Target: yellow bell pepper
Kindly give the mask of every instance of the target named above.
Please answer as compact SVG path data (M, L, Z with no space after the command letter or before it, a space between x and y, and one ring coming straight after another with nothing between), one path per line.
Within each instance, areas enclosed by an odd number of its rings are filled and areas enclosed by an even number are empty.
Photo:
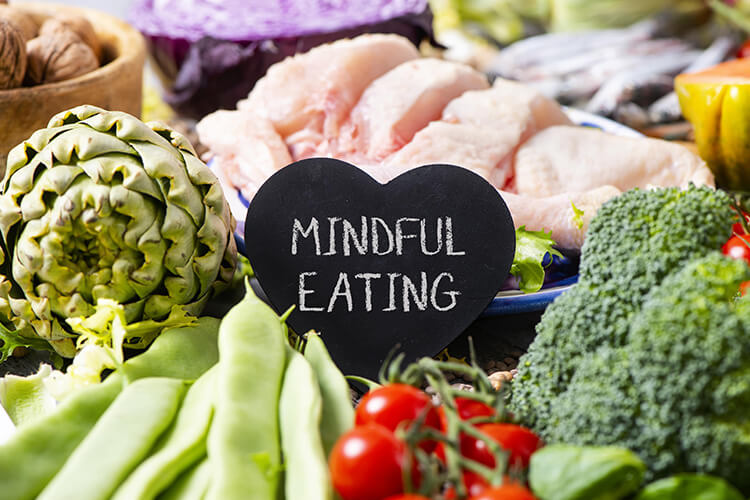
M739 59L720 64L700 72L678 75L675 80L675 87L683 114L693 125L698 151L715 175L717 186L733 190L750 191L750 60Z

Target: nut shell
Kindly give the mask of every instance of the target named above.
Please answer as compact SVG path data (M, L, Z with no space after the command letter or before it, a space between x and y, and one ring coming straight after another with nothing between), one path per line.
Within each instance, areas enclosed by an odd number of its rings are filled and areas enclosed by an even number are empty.
M49 30L58 30L60 25L67 27L76 33L81 39L85 43L91 48L100 63L102 60L102 47L91 23L84 16L72 14L64 13L55 16L53 19L45 21L40 30L40 35Z
M15 26L9 22L0 19L0 90L14 88L20 86L23 81L27 65L25 42L21 33Z
M0 19L7 21L14 25L19 30L25 41L27 41L37 36L38 30L38 26L30 14L22 10L12 6L4 5L0 1Z
M57 82L70 79L92 71L98 67L98 61L92 49L74 32L57 21L50 20L44 23L39 36L29 41L26 46L28 57L27 79L29 83L34 84ZM58 25L51 28L45 28L50 22Z

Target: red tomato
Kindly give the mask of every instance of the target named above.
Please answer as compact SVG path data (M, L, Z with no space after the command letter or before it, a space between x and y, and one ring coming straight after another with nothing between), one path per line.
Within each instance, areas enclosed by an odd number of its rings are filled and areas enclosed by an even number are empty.
M492 417L496 412L493 408L481 402L469 398L457 397L455 399L457 413L460 419L465 420L480 417ZM441 425L440 429L444 434L447 430L447 422L443 406L438 409ZM443 444L439 443L435 453L439 459L445 462L445 454ZM462 432L460 438L462 450L464 445L464 441L469 438Z
M467 496L472 497L478 495L489 487L489 485L485 479L480 475L474 472L466 470L462 475L462 479L467 492Z
M742 224L738 221L739 222L735 222L732 226L732 233L738 235L742 235L747 234ZM746 223L750 224L750 214L743 212L742 211L742 215L745 219Z
M509 452L509 466L515 466L528 467L530 456L538 449L544 445L541 439L529 429L515 424L499 423L490 423L478 426L479 430L498 443L500 447ZM461 452L467 458L474 460L491 468L495 467L495 459L484 441L469 437L462 445Z
M424 422L425 427L430 427L436 429L440 429L440 419L437 411L428 395L419 389L405 384L390 384L370 391L363 397L355 411L355 424L359 426L367 424L378 424L393 432L403 422L411 422L417 419L426 411ZM427 441L419 446L430 454L435 447L436 443L432 441Z
M745 58L750 57L750 40L746 40L740 47L737 51L736 54L737 58Z
M722 253L734 259L743 260L750 264L750 237L746 241L745 238L737 235L733 235L722 247Z
M455 490L454 486L451 485L446 487L442 494L444 500L456 500L457 498L456 490Z
M390 496L383 500L430 500L430 498L419 494L412 494L404 493Z
M463 397L456 397L455 400L458 416L463 420L467 420L479 417L490 417L495 415L495 409L479 401Z
M473 497L478 495L490 487L486 480L481 476L471 471L463 471L462 478L468 497ZM443 494L444 500L456 500L457 498L456 490L453 486L449 486ZM509 483L513 481L508 476L504 476L504 482Z
M395 495L403 492L402 470L407 456L406 445L397 439L393 433L380 425L370 424L353 428L338 439L331 452L329 466L333 486L343 500L380 500L391 495Z
M468 500L536 500L536 498L527 488L515 483L508 483L501 486L489 488L477 495L471 496Z

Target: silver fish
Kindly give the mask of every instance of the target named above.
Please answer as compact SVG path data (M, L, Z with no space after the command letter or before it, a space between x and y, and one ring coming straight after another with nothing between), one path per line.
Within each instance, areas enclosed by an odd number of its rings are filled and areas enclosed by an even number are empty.
M600 96L594 106L600 107L599 102L615 99L609 95L616 95L629 84L629 80L640 74L675 74L685 67L696 57L699 52L694 50L680 50L648 55L635 55L606 60L591 66L587 71L575 74L566 79L568 92L560 94L559 98L564 101L587 99L600 92ZM610 85L609 89L601 90L606 82L615 79ZM610 106L613 110L616 106Z
M683 72L688 73L699 71L715 65L723 61L736 50L739 44L736 37L732 36L722 36L715 39L713 43L696 58ZM682 115L677 94L673 91L660 98L650 105L648 109L649 120L653 123L665 123L679 120Z
M519 70L524 68L557 61L578 55L594 47L618 46L630 44L651 38L656 30L657 21L650 19L624 29L596 30L577 32L551 33L535 36L516 42L502 50L488 68L490 72L506 77Z

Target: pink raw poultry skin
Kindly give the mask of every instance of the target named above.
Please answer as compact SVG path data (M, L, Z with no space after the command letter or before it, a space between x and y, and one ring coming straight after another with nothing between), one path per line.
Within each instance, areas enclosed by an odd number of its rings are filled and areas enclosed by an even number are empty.
M225 189L239 189L248 201L271 174L291 161L316 156L328 156L350 161L383 183L405 171L429 163L454 163L476 172L497 187L509 207L516 227L525 225L528 230L548 230L561 247L580 248L589 221L604 202L632 186L683 186L690 182L713 185L713 176L700 158L680 146L657 140L622 138L574 126L556 102L521 84L499 79L491 87L483 75L464 65L433 59L418 59L418 52L409 42L395 35L363 35L351 40L341 40L286 59L273 67L235 111L222 111L207 116L197 125L202 143L208 146ZM584 212L582 219L576 217L571 203ZM244 217L243 207L234 205L237 217Z
M381 35L377 34L350 40L342 40L318 47L304 54L291 57L271 67L266 75L258 81L248 98L238 104L238 109L254 112L269 119L288 144L293 160L325 153L328 141L338 136L340 126L349 116L352 108L374 80L402 63L419 57L418 51L407 39L394 35Z

